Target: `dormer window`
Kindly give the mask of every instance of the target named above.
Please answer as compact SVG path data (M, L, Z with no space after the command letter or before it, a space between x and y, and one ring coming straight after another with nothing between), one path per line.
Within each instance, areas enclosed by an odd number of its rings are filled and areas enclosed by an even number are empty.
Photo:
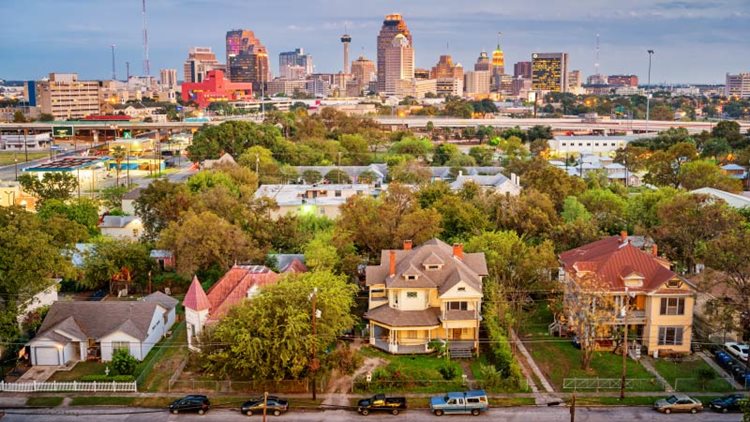
M466 288L464 287L458 287L457 290L459 292L465 292L466 290Z
M679 280L671 280L666 283L666 287L669 288L682 288L682 282Z
M416 280L418 276L416 275L404 275L405 279L408 280Z
M426 265L425 266L426 270L438 270L440 269L440 265L438 264L428 264Z

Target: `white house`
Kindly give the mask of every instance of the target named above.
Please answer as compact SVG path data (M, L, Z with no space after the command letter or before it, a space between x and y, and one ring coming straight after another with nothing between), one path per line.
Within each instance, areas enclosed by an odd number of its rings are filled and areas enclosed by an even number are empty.
M49 306L58 300L58 294L60 279L55 279L53 283L43 290L37 293L22 306L20 311L17 316L17 321L20 326L28 315L34 311L45 306Z
M60 366L72 361L95 359L110 361L115 350L126 348L137 360L143 360L155 344L165 336L175 320L175 308L178 301L160 293L155 293L140 301L106 301L96 302L82 301L56 302L52 305L37 334L27 345L32 365Z
M102 235L123 239L137 240L143 232L143 224L140 218L133 216L113 216L109 215L104 217L99 225Z
M520 183L520 179L516 174L512 173L510 179L500 173L493 175L463 175L460 171L455 181L450 184L452 190L459 190L468 182L472 182L484 189L488 189L500 194L507 194L513 196L518 196L522 189Z

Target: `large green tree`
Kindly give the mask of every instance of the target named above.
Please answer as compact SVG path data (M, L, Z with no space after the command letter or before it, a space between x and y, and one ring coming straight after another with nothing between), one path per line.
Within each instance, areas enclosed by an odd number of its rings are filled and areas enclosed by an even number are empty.
M135 202L135 214L142 219L145 231L144 237L150 240L156 239L161 231L171 222L177 221L182 213L189 209L192 201L189 189L185 184L172 183L167 180L157 179L141 192L140 196Z
M207 370L220 376L236 379L300 379L308 374L314 349L316 359L323 360L327 347L336 341L340 334L353 326L356 321L351 311L355 303L356 286L347 282L345 277L326 272L317 271L303 274L288 275L277 283L262 289L257 296L235 307L213 328L209 331L202 359ZM321 312L316 321L316 335L312 334L312 295L315 290L316 309Z
M66 172L45 172L41 179L35 175L26 173L19 176L18 180L24 190L37 198L41 202L51 199L65 200L70 198L72 194L78 186L78 181L74 175Z
M104 289L109 288L109 283L114 275L119 274L125 267L130 274L133 283L142 288L147 284L149 273L157 269L155 262L150 256L150 248L146 244L135 242L117 240L117 241L104 238L96 241L93 250L89 251L84 258L83 267L83 276L77 283L80 287L88 289Z
M194 135L192 143L187 149L189 158L194 161L202 161L206 159L215 159L226 152L236 158L242 155L248 147L259 145L277 152L283 150L285 142L278 128L272 124L259 124L243 121L228 121L214 126L204 126Z
M66 202L58 199L50 199L43 202L37 210L38 215L44 220L48 221L55 216L62 217L85 228L90 236L95 236L99 234L99 230L98 225L99 221L98 206L94 201L85 198L70 200ZM81 242L87 239L80 239Z

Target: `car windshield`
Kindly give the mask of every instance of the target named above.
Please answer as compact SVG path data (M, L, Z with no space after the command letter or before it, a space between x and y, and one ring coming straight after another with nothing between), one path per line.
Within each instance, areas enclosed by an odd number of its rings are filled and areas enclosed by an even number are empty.
M750 348L750 346L746 345L737 345L738 349L743 353L747 353Z
M670 404L673 404L677 402L679 399L675 396L671 396L665 400Z

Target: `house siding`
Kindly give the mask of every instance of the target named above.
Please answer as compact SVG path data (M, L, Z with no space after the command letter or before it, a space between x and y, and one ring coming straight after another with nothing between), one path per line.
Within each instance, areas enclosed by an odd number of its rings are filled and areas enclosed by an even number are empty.
M694 305L694 297L690 296L679 296L685 299L684 315L660 315L660 304L661 298L678 296L657 295L655 296L650 296L646 303L646 313L648 322L644 330L644 337L643 342L650 354L655 350L668 350L676 352L685 353L690 352L691 348L693 315ZM660 327L679 327L683 328L683 340L682 345L658 345L658 336Z

